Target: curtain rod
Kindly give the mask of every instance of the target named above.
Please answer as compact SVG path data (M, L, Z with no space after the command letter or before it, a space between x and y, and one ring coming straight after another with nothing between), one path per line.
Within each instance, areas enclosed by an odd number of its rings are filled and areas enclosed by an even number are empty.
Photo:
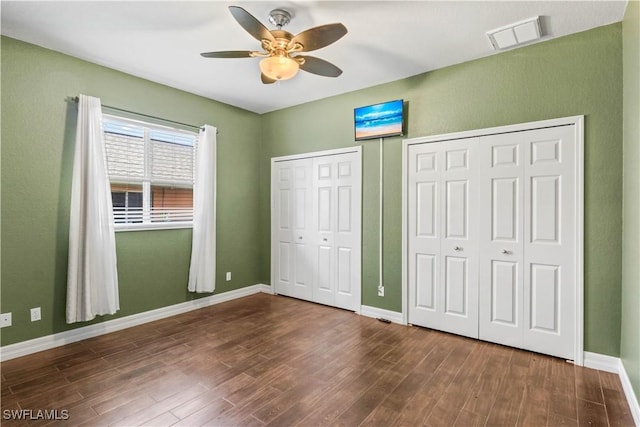
M102 103L102 107L105 108L117 111L136 115L153 119L160 120L166 122L180 125L196 129L203 129L204 127L176 121L155 116L137 112L124 109L103 104ZM77 103L79 101L79 97L75 96L70 99ZM217 129L215 133L218 133Z

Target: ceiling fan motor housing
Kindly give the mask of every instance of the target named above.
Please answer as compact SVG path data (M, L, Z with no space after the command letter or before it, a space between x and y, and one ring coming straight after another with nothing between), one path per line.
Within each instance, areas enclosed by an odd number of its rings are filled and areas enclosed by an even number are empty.
M277 26L279 29L286 25L290 22L291 18L291 14L287 11L282 9L275 9L270 12L269 16L269 20L272 24Z

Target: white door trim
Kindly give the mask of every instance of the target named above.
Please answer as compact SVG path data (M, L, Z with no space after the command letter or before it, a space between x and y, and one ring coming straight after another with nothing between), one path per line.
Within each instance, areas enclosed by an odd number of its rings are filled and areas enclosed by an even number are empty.
M271 157L271 164L278 162L294 160L310 158L326 156L349 153L362 153L362 146L354 146L352 147L335 149L312 152L302 153L290 155L275 157Z
M496 127L407 139L403 140L402 171L402 315L403 323L407 324L408 318L408 209L408 197L407 193L408 185L408 149L410 145L460 139L470 138L545 128L570 125L574 125L576 145L575 168L576 189L575 198L576 213L575 230L576 235L575 250L576 281L575 304L575 323L574 364L584 366L584 260L584 115L575 116Z

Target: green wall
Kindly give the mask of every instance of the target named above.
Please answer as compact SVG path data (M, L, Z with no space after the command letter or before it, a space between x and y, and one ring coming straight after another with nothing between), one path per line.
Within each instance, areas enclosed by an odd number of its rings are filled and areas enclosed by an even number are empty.
M640 1L629 1L622 25L623 31L623 80L624 84L623 107L623 150L624 156L623 175L623 234L622 247L623 253L622 276L622 305L621 346L620 355L637 397L640 398L640 175L639 171L640 161Z
M59 332L86 324L66 325L65 320L66 283L71 173L77 105L64 99L81 93L99 97L104 104L196 125L207 123L218 127L218 213L217 293L259 283L262 270L261 252L255 237L260 235L258 172L260 163L261 117L256 114L138 78L2 36L1 43L1 121L2 125L1 266L1 311L13 313L13 326L2 329L2 346ZM199 297L186 291L191 244L191 229L123 232L116 233L121 311L104 319L128 315L183 302ZM42 321L29 322L29 308L42 306ZM224 282L225 271L232 271L232 282Z
M269 212L269 157L354 146L352 116L354 107L399 98L408 102L408 138L576 115L585 115L585 350L618 357L620 348L621 290L622 136L622 57L621 24L615 24L514 50L378 86L266 114L263 120L263 151L261 163L261 210ZM384 269L385 297L378 297L376 292L378 269L378 140L363 142L363 304L401 312L401 159L402 137L384 139ZM262 275L264 282L269 279L269 239L263 234L262 245L263 256ZM262 216L262 230L269 230L269 218Z

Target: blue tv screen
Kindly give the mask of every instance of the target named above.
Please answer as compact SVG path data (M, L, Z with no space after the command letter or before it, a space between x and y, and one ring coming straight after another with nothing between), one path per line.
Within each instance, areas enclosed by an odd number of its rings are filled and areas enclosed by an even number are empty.
M404 104L402 99L372 105L354 108L355 140L361 140L386 137L391 136L398 136L403 134Z

